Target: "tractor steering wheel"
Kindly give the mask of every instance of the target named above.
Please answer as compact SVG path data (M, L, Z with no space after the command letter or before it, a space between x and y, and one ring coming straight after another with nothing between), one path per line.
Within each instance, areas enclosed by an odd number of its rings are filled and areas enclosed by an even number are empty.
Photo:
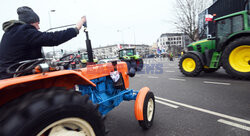
M68 61L68 63L70 63L72 62L76 59L76 55L74 54L70 54L66 55L60 58L59 60L62 61Z
M31 73L32 71L37 65L42 63L46 61L47 60L43 58L39 58L37 59L29 60L18 62L13 64L7 68L6 72L10 74L19 74L16 76L23 74Z
M70 64L77 58L77 55L75 54L70 54L66 55L60 58L59 61L63 61L64 63L64 65L63 65L65 69L68 69Z

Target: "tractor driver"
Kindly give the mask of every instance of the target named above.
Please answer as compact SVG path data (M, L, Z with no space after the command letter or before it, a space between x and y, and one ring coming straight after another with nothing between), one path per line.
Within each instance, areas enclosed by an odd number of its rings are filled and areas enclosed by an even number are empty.
M65 42L77 36L82 26L86 21L86 18L83 16L74 28L69 28L65 30L54 32L45 32L37 31L40 29L39 24L40 20L38 15L28 6L18 7L17 12L18 16L18 20L13 20L3 23L3 29L5 32L2 38L0 45L0 79L12 78L12 75L7 73L6 70L9 66L13 64L21 61L35 59L43 57L42 48L44 46L56 46Z

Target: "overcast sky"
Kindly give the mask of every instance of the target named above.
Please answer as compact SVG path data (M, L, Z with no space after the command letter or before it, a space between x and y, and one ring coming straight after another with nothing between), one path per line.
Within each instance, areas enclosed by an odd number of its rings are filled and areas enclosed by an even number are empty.
M87 19L89 34L93 47L107 46L108 45L121 43L132 44L146 44L151 45L156 42L162 33L175 32L175 28L173 25L173 20L175 16L175 0L5 0L1 2L0 15L1 13L0 22L1 24L6 21L13 19L17 19L16 9L21 6L29 6L40 16L40 31L44 31L50 28L50 17L51 19L51 26L54 27L77 23L81 16L86 15ZM85 48L85 35L81 29L80 35L68 42L62 45L56 47L56 50L62 49L71 50L76 50L80 48ZM0 34L0 39L4 32L1 29ZM57 10L54 12L48 12L51 10ZM51 49L46 49L46 51L51 50Z

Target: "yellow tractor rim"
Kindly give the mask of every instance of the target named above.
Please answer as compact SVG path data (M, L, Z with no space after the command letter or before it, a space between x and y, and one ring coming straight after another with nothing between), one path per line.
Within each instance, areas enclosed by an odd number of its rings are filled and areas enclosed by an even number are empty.
M182 65L183 69L188 72L191 72L195 70L196 66L196 65L195 61L191 58L187 58L183 60Z
M238 47L234 49L233 49L229 56L229 63L232 68L239 72L250 72L250 46L248 45L243 45Z

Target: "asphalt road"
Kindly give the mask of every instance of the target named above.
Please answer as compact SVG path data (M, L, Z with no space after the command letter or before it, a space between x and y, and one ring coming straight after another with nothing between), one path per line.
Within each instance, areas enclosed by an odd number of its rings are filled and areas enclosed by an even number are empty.
M151 129L146 131L141 129L134 115L134 101L123 102L116 108L110 112L108 114L105 120L106 127L109 131L108 136L250 136L250 81L236 80L230 78L221 67L217 72L209 74L203 73L199 76L194 78L186 77L179 72L178 65L178 59L172 62L167 60L153 59L145 60L144 72L139 73L133 78L130 79L130 88L137 90L145 86L149 87L156 97L156 109L154 123Z

